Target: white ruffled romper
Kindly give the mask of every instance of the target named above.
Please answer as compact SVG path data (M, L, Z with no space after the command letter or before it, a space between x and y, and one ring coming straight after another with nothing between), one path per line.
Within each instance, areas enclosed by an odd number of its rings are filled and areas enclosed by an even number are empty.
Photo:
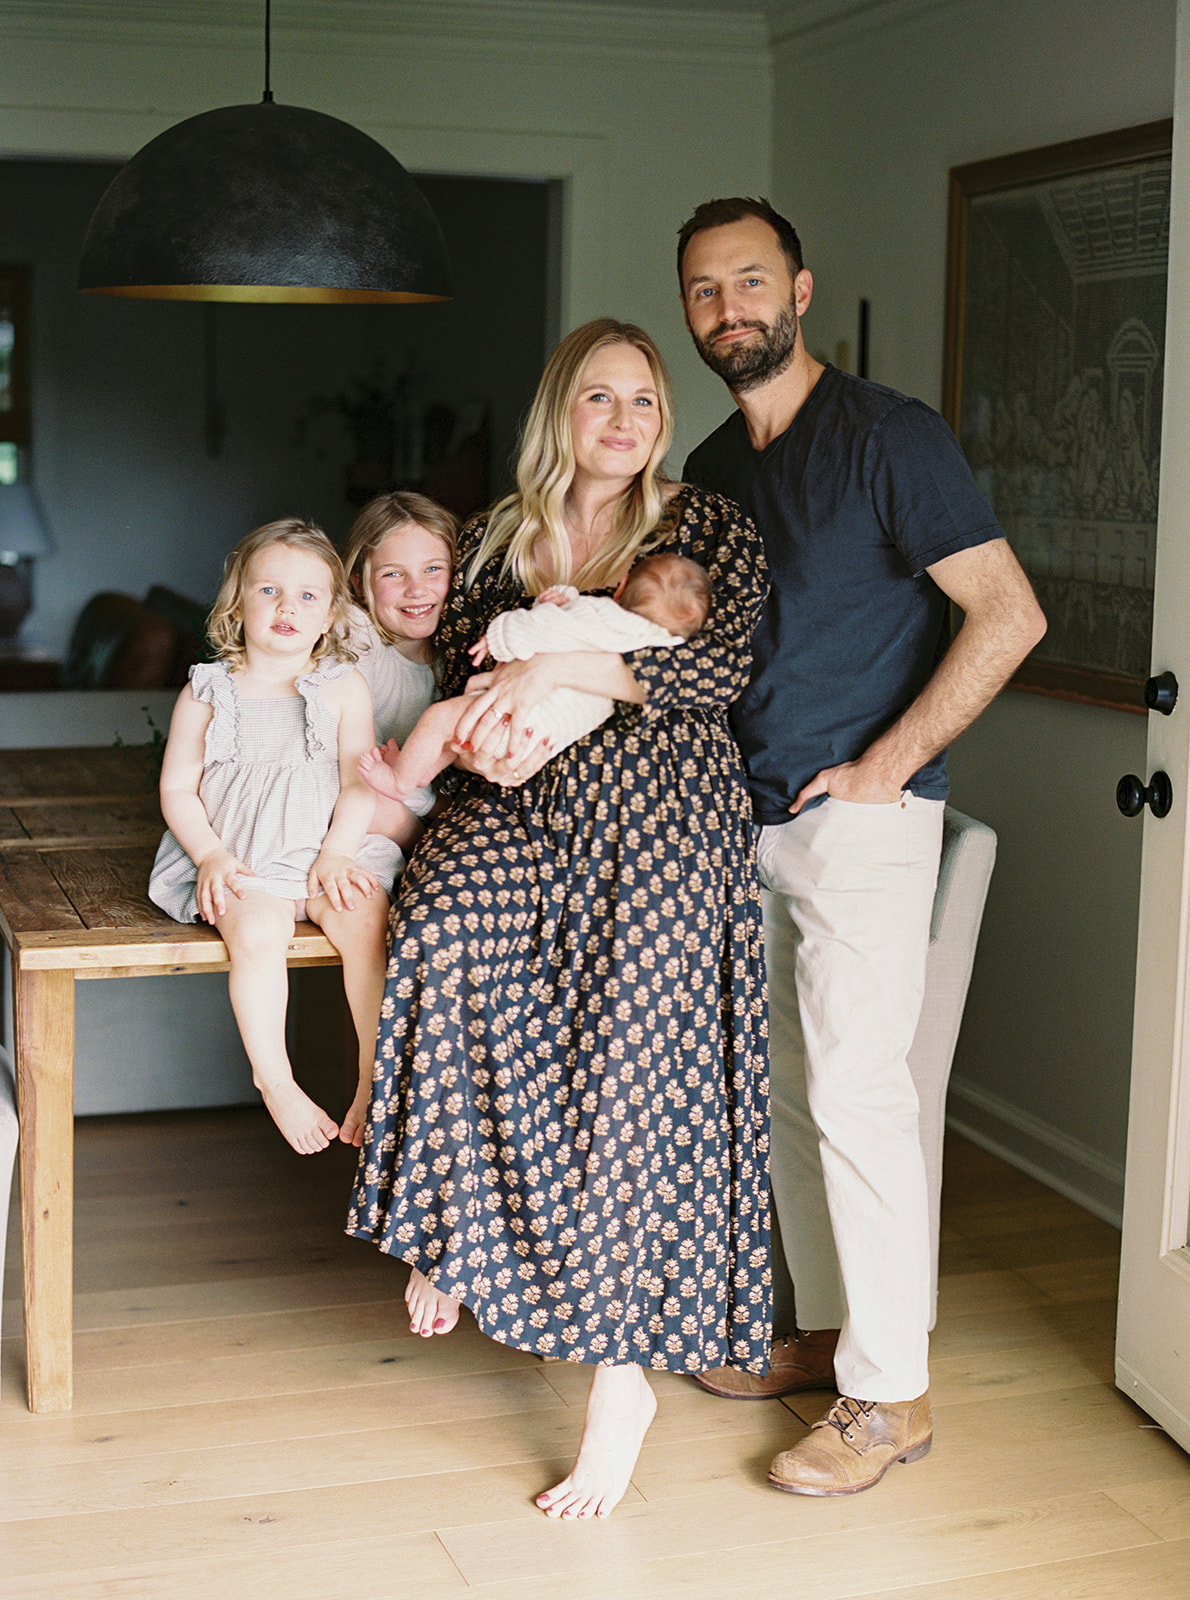
M304 902L308 875L328 829L340 789L337 718L321 697L323 686L353 667L330 659L296 681L297 695L278 699L242 699L227 663L196 664L189 675L194 699L213 705L213 713L205 734L205 760L199 792L212 827L229 852L257 874L240 880L245 887ZM150 899L180 923L199 920L196 865L168 830L157 852L148 889ZM399 846L381 835L367 834L354 860L374 873L388 892L405 862Z

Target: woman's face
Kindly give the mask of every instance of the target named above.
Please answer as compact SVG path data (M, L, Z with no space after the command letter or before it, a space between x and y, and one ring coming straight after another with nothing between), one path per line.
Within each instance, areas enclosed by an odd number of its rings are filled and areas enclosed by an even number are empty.
M452 573L449 551L441 539L424 527L410 521L389 532L367 558L369 580L376 620L392 636L398 649L412 660L425 661L430 658L430 641L438 625Z
M570 414L572 446L576 464L576 478L625 483L643 472L662 428L659 397L646 356L633 345L617 344L599 347L586 362Z

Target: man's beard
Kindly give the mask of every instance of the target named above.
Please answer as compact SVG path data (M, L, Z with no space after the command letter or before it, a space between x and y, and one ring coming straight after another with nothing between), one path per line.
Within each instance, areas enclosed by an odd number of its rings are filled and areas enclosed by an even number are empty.
M797 340L798 320L792 304L779 313L771 325L755 322L720 324L706 340L695 337L696 348L704 363L736 393L746 392L764 384L785 370L793 359ZM740 327L755 329L760 335L759 340L745 345L732 345L720 354L713 341L726 330Z

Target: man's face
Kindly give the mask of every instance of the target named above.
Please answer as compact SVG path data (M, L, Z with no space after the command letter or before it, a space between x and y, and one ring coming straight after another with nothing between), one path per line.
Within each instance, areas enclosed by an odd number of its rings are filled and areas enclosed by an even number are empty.
M682 266L682 297L686 322L702 360L738 394L756 388L785 370L793 358L797 344L798 318L810 301L810 273L802 270L795 281L773 228L759 217L747 219L697 232L688 244Z

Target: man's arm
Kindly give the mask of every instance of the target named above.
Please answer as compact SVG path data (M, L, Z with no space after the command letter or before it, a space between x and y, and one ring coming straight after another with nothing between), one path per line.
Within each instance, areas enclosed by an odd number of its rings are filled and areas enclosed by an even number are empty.
M790 809L795 815L809 799L824 794L859 803L889 803L895 801L913 774L961 734L991 701L1046 630L1046 622L1026 576L1006 540L1001 538L955 553L926 569L935 583L964 613L963 624L932 677L899 719L856 760L823 770L801 790Z

